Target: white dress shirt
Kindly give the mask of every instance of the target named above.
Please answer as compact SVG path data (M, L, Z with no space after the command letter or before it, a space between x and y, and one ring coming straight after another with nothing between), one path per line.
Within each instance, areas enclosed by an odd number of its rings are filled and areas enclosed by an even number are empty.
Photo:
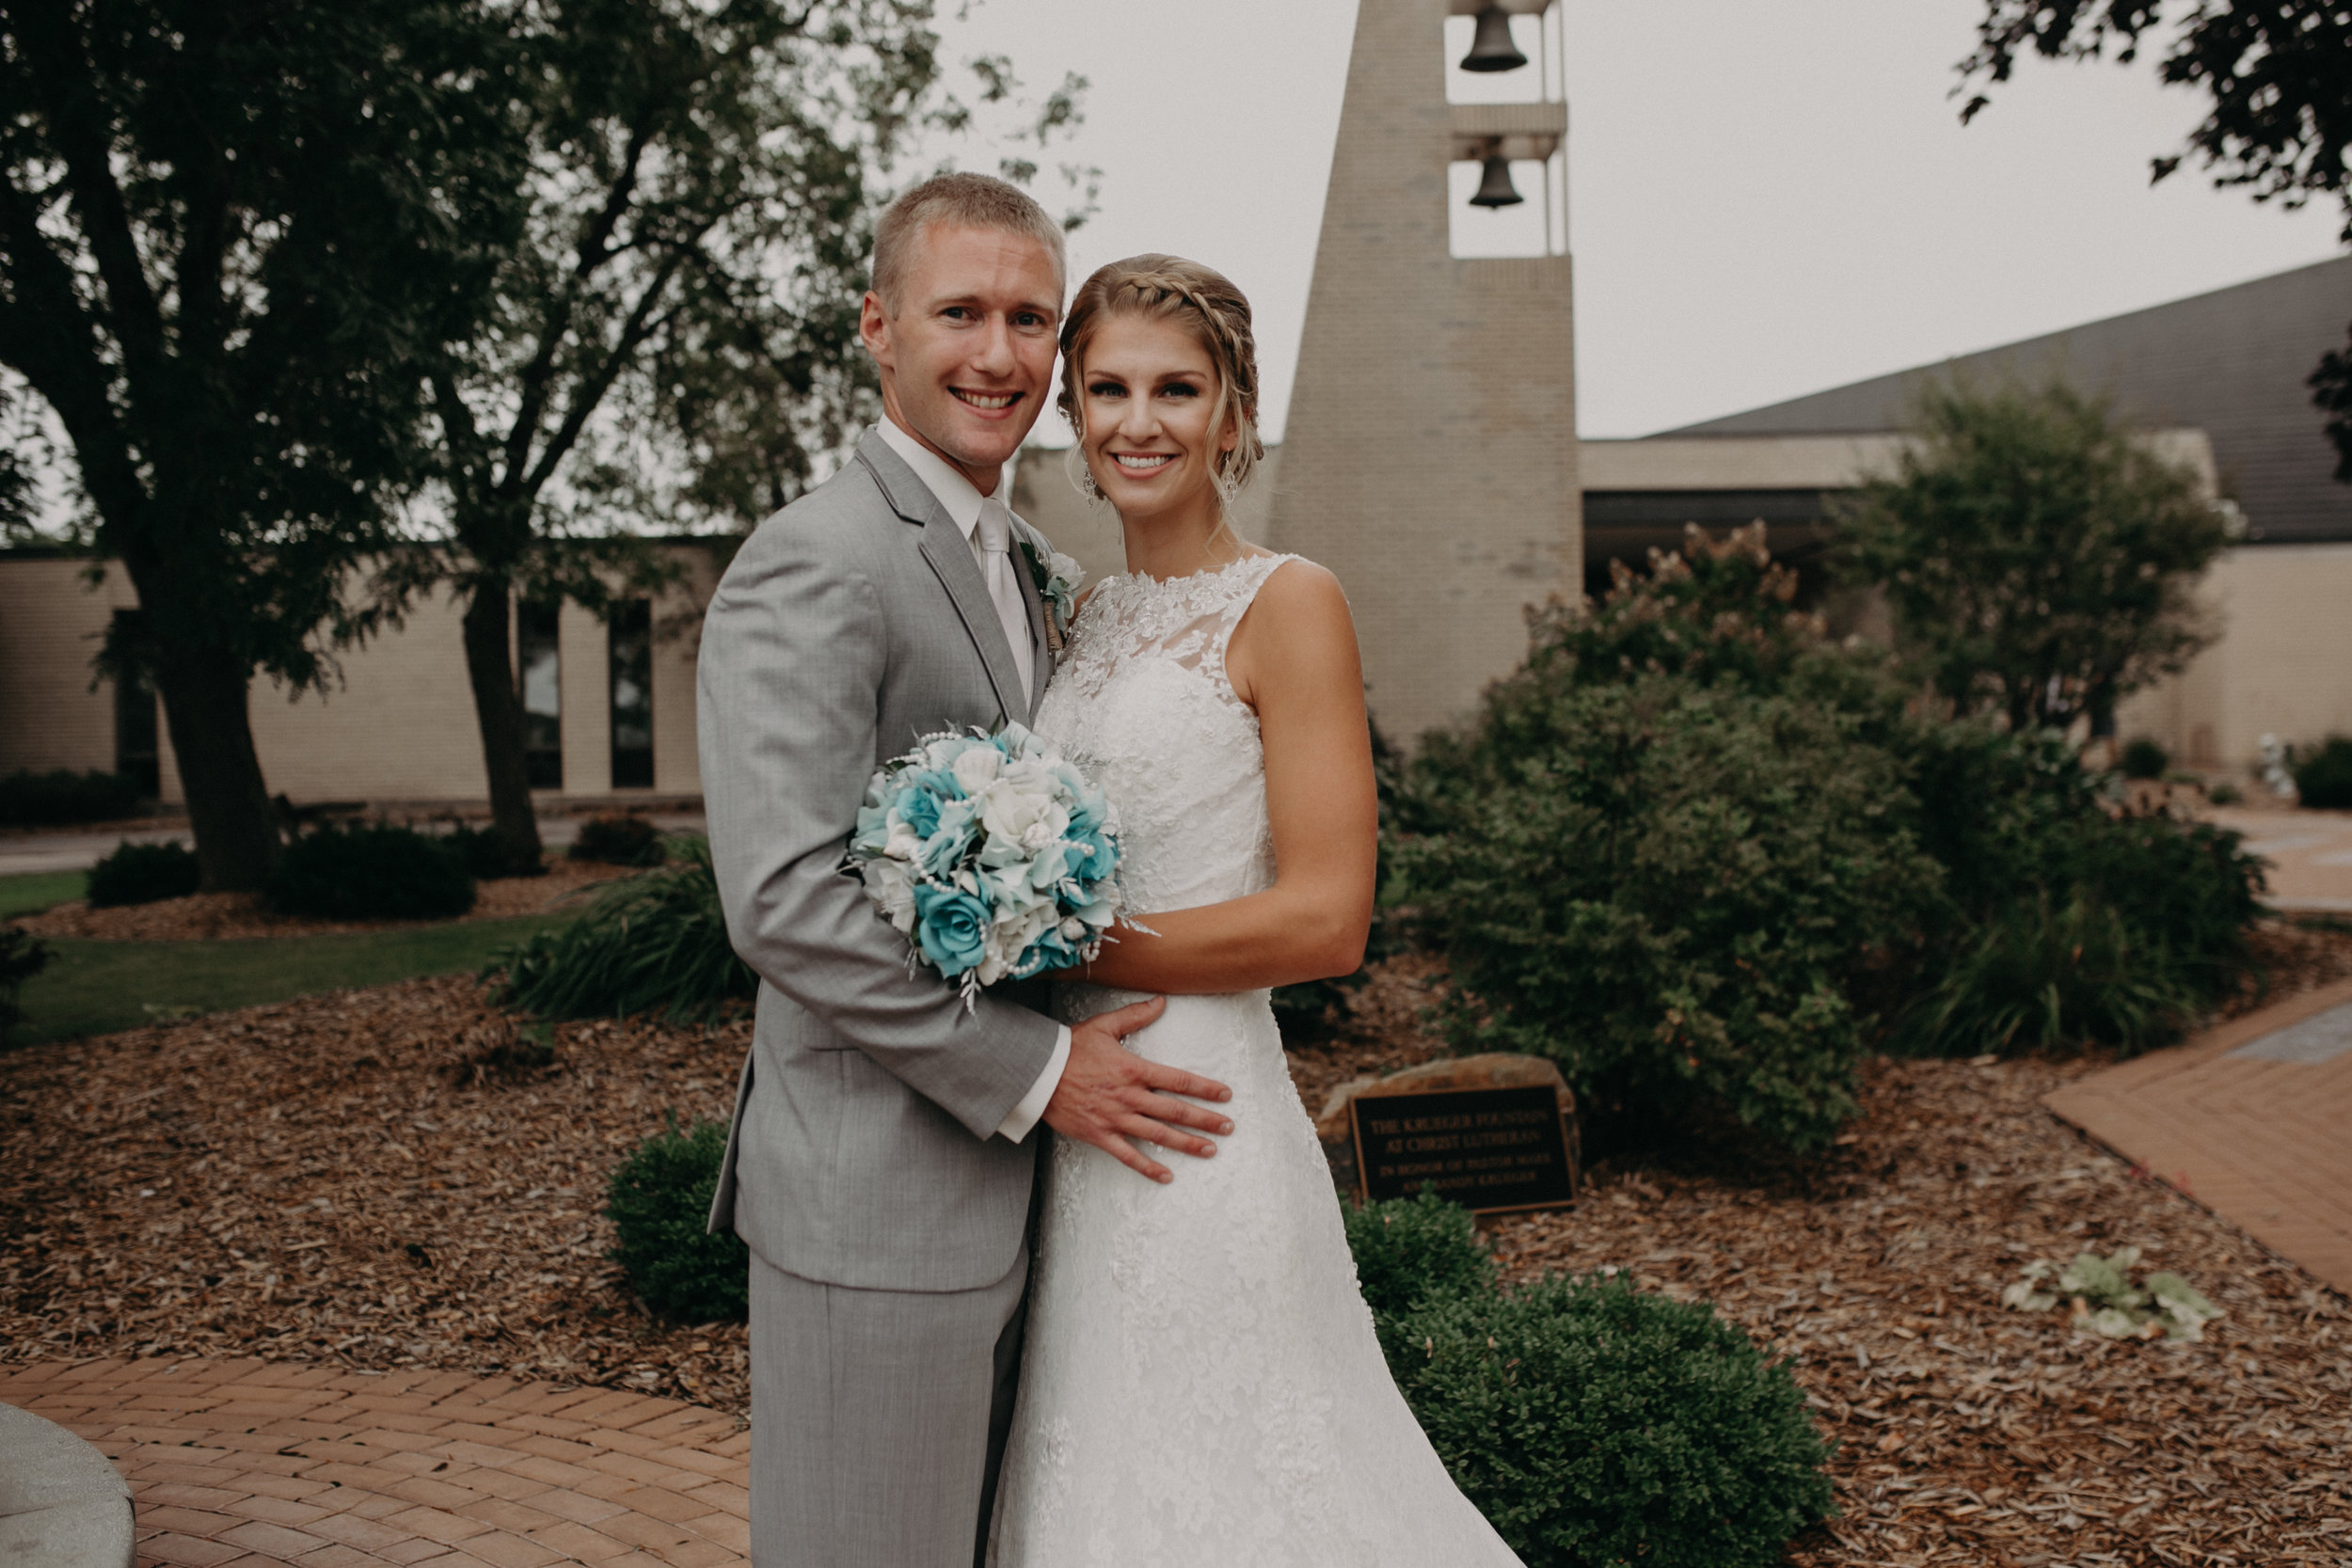
M982 505L1006 490L1001 475L994 489L985 497L961 472L886 417L877 426L880 436L932 493L965 537L986 581L1000 563L1009 568L1003 555L992 563L977 536ZM996 1130L998 1134L1017 1143L1025 1139L1042 1115L1067 1066L1072 1047L1071 1030L1061 1025L1056 1046L1040 1078ZM1018 610L1017 586L1010 599L1001 592L992 593L1025 689L1032 679L1034 655L1025 610Z

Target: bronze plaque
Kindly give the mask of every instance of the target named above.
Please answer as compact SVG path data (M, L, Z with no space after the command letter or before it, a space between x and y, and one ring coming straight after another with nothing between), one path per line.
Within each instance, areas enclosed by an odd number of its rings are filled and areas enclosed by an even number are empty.
M1557 1091L1547 1085L1512 1087L1440 1090L1416 1094L1358 1097L1350 1102L1361 1196L1368 1202L1412 1196L1425 1187L1478 1213L1566 1206L1575 1199L1576 1175Z

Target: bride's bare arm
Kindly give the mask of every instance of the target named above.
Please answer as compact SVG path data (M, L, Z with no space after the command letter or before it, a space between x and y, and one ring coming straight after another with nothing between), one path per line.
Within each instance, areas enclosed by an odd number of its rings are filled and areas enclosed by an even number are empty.
M1226 669L1236 691L1259 715L1264 749L1267 799L1278 870L1275 886L1248 897L1194 909L1140 915L1157 935L1122 930L1081 977L1122 989L1174 994L1215 994L1348 974L1360 966L1375 893L1376 801L1359 653L1348 608L1335 578L1312 562L1291 562L1274 571L1231 638Z

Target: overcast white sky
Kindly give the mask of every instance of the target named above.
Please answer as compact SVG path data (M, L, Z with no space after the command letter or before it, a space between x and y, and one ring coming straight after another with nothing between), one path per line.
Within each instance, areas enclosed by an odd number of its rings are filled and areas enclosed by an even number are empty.
M1576 259L1581 424L1587 437L1645 434L2242 281L2339 254L2335 206L2286 214L2185 170L2152 190L2146 167L2201 118L2201 97L2156 86L2151 66L2027 64L1972 127L1958 127L1951 65L1968 52L1982 0L1566 0L1570 243ZM1073 238L1076 272L1148 248L1191 254L1230 273L1256 305L1270 434L1279 434L1293 375L1355 15L1354 0L987 0L944 28L954 55L1004 52L1039 88L1075 70L1093 82L1074 154L1104 169L1101 215Z

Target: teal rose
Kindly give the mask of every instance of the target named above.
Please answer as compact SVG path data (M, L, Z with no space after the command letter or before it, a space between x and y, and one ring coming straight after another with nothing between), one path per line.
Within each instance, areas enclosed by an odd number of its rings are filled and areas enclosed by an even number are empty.
M952 888L941 888L926 884L916 889L915 936L924 955L943 975L951 978L977 966L983 958L991 911L987 903L976 895Z

